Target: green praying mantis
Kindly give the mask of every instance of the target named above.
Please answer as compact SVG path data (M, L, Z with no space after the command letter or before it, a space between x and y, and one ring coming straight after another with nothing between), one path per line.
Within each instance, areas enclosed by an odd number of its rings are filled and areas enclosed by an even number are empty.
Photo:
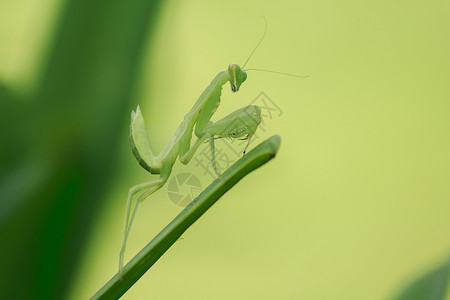
M157 156L153 152L147 134L143 117L139 106L131 113L130 140L132 151L140 165L151 174L160 174L158 179L133 186L129 191L126 209L123 238L119 261L119 273L122 270L126 245L131 228L140 204L152 194L161 188L167 182L177 158L184 164L188 164L193 157L196 151L203 143L210 142L212 165L217 175L220 176L215 159L215 149L214 140L218 138L228 138L248 140L244 154L261 121L261 109L255 105L246 106L237 110L220 120L214 123L210 120L220 104L222 88L229 81L233 93L238 92L242 84L247 78L247 71L251 70L271 72L298 77L307 77L259 69L243 69L264 38L267 31L267 23L266 21L264 34L242 67L235 63L231 63L226 70L217 74L186 115L173 136L169 142ZM192 146L191 143L193 131L197 139ZM132 200L136 198L135 206L131 215Z

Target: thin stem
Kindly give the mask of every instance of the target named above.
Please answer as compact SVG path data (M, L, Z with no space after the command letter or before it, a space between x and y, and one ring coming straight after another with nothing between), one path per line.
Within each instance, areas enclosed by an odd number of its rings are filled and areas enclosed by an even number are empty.
M121 274L118 273L103 286L91 299L118 299L145 274L164 253L179 239L181 235L225 193L247 174L268 162L276 155L280 144L280 137L275 135L260 144L236 162L219 177L196 198L177 216L151 241L123 268Z

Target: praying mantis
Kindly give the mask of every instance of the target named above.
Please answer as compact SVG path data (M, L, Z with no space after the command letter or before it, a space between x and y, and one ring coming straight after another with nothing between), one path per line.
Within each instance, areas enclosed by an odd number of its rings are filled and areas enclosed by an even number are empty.
M211 148L212 164L216 174L220 175L216 166L215 157L214 139L224 137L244 139L248 139L247 147L258 126L261 122L261 109L255 105L250 105L239 109L213 124L210 120L220 103L222 86L230 82L232 92L237 92L247 77L246 72L237 64L231 63L227 70L219 73L201 95L190 111L186 115L166 147L157 155L153 154L145 128L144 120L139 106L131 113L130 140L132 151L141 166L152 174L160 174L159 179L154 180L134 186L129 190L126 212L122 247L120 253L119 272L122 268L125 249L128 235L140 203L162 187L167 181L171 173L173 166L178 156L181 163L188 164L197 150L204 142L208 141ZM132 199L138 194L134 210L130 220L131 205ZM196 142L191 146L193 130L197 138Z
M173 136L169 142L157 156L153 152L147 134L143 117L139 106L131 113L130 140L132 152L141 166L151 174L160 174L158 179L133 186L129 191L126 209L122 245L119 260L119 274L123 267L124 256L127 240L134 220L140 204L152 194L161 188L167 182L177 158L184 164L188 164L193 157L196 151L203 143L208 142L211 148L212 165L217 175L220 176L215 159L215 151L214 140L218 138L234 138L248 141L244 154L261 121L261 109L255 105L250 105L243 107L214 123L210 120L220 104L220 99L223 86L229 81L233 93L238 92L242 84L247 78L247 71L251 70L272 72L297 77L306 77L259 69L243 69L267 33L267 21L265 27L265 32L243 66L241 67L235 63L231 63L225 71L219 72L200 96L191 109L186 115ZM136 198L136 203L131 215L131 206L133 198ZM191 142L193 132L197 139L192 146Z

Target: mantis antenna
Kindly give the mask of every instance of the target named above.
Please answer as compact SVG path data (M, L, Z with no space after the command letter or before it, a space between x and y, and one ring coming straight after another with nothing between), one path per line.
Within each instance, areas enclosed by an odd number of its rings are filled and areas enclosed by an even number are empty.
M250 59L260 44L263 40L267 32L267 19L264 17L263 16L265 23L265 29L263 34L256 46L251 53L242 67L242 69L243 69Z
M251 71L249 70L256 71L260 71L273 73L289 76L301 78L305 78L309 77L309 75L305 75L303 76L297 75L281 72L274 71L262 69L247 69L244 71Z
M265 29L263 34L256 46L253 50L250 55L247 59L242 67L242 69L244 68L254 53L261 43L265 37L267 32L267 19L264 17L263 16L265 23ZM305 78L309 77L309 75L303 76L296 75L287 73L274 71L262 69L247 69L243 71L250 71L248 70L256 71L260 71L274 73L288 76L301 78Z

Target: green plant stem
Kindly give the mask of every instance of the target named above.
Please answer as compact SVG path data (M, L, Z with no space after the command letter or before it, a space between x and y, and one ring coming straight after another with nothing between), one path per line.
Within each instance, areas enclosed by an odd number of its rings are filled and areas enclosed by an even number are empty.
M246 175L264 164L273 158L277 153L280 143L280 137L275 135L260 144L236 162L212 183L177 216L151 241L125 266L120 274L118 273L103 286L91 299L117 299L123 295L147 270L151 268L156 261L177 241L184 232L224 194Z

